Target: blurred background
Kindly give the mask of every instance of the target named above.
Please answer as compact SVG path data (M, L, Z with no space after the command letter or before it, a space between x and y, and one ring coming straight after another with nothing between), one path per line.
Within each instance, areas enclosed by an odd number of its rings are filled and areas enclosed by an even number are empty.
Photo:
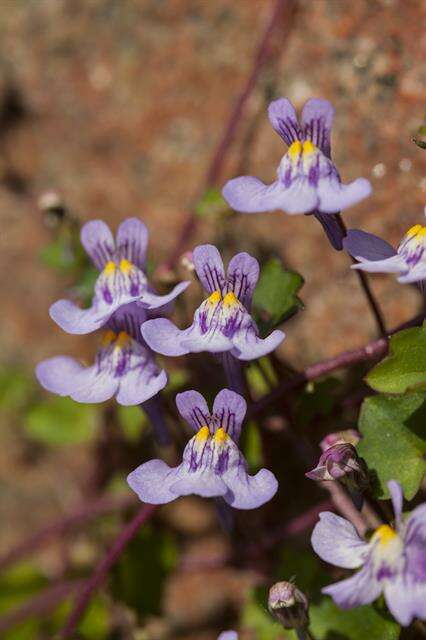
M374 339L375 327L346 255L332 250L314 218L273 213L246 217L217 211L216 192L206 190L208 172L242 92L248 89L230 142L212 182L219 188L228 178L247 172L271 183L285 147L269 125L266 112L270 99L286 95L299 109L309 97L324 97L334 103L333 156L345 182L364 176L373 183L373 196L344 214L346 225L375 233L395 244L412 224L422 223L426 189L424 153L412 140L422 125L425 109L425 4L419 0L281 0L55 0L2 0L0 7L0 285L2 297L1 336L0 555L9 552L21 539L83 507L107 488L113 502L99 517L48 537L25 562L10 566L0 579L0 614L10 614L1 638L50 638L70 606L63 596L19 626L9 612L53 586L83 577L113 538L126 508L134 505L122 478L146 456L146 440L139 441L140 416L136 409L116 412L49 399L32 377L38 360L61 353L89 358L94 351L93 337L66 336L48 317L48 308L57 298L75 295L86 297L94 278L72 240L79 223L101 217L114 227L126 216L141 216L150 230L149 260L159 287L167 279L160 268L173 250L188 216L194 214L193 234L180 247L183 251L207 240L235 250L280 256L285 266L300 273L306 281L300 295L306 307L285 326L288 337L278 353L298 369ZM257 582L267 566L229 563L230 543L217 526L215 510L209 503L188 497L164 509L154 528L143 529L144 551L140 542L115 572L113 587L94 599L81 638L159 638L216 639L218 629L234 624L247 588ZM378 275L371 283L384 311L388 328L415 315L419 300L415 290ZM171 395L189 378L182 362L173 367ZM268 24L272 24L260 66L255 59ZM243 515L247 544L256 534L256 526ZM56 213L45 214L46 194L57 198ZM189 307L199 294L195 283L185 296ZM116 455L104 479L100 462ZM180 265L175 277L187 277Z

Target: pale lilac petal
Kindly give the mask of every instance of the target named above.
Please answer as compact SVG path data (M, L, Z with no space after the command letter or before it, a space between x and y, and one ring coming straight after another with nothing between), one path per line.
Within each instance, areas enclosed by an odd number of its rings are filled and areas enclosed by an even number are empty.
M166 386L168 381L166 372L163 369L153 375L152 367L143 368L139 367L124 375L119 381L119 388L116 398L118 403L124 406L131 406L140 404L155 396L162 389Z
M330 157L331 131L335 111L331 104L327 100L311 98L305 104L302 111L301 120L301 125L305 139L311 140L315 146L319 148L326 156Z
M318 183L317 192L319 200L318 211L325 213L337 213L354 205L367 197L371 194L371 185L367 179L359 178L348 184L342 184L334 174L333 176L320 178Z
M422 546L426 545L426 503L423 503L414 509L409 516L406 522L406 528L404 538L406 546L415 545ZM426 582L426 553L423 560L424 566L424 574L423 578Z
M390 480L387 484L391 496L392 504L395 516L395 522L398 529L401 525L402 519L403 493L401 485L395 480Z
M189 281L183 281L175 286L169 294L163 295L158 295L148 290L143 291L143 292L138 299L140 303L149 309L156 309L166 305L175 299L188 287L191 282Z
M148 231L146 225L139 219L134 217L124 220L119 226L116 237L116 247L119 254L120 258L124 258L144 271L145 269L147 245L148 243Z
M175 500L177 497L176 493L170 491L170 486L176 479L179 473L181 467L171 468L161 460L155 459L142 464L129 474L127 478L127 482L131 488L138 496L141 501L151 504L164 504Z
M189 349L182 346L181 341L188 333L188 329L183 331L181 330L169 320L164 318L159 318L146 321L142 326L140 330L145 341L152 350L163 355L170 356L177 356L189 353Z
M382 588L381 583L376 580L367 564L358 572L351 577L326 587L322 589L322 593L330 595L338 606L344 609L348 609L370 603L377 599L381 592Z
M322 512L318 523L316 524L312 534L311 541L314 551L325 561L337 566L345 568L355 568L361 566L364 562L366 558L369 546L358 534L354 526L347 520L330 512Z
M317 211L312 213L322 226L333 248L339 251L343 249L343 242L345 235L343 227L342 229L342 224L337 215L333 214L324 214Z
M225 631L221 633L217 639L218 640L238 640L238 636L237 632L231 630L229 631Z
M182 471L179 478L171 484L171 490L176 496L193 495L198 495L202 497L213 497L224 496L227 492L227 486L222 478L209 469L201 469L195 472Z
M269 501L275 494L278 488L278 483L273 473L266 469L262 469L254 476L248 475L244 465L241 464L224 473L222 477L228 488L228 491L224 497L225 501L233 507L239 509L253 509L258 507Z
M224 335L221 330L210 330L203 334L200 329L199 322L196 320L191 327L183 332L180 339L182 348L186 349L186 352L197 353L205 351L212 353L221 353L232 349L233 343L230 338Z
M220 253L214 245L206 244L197 246L193 251L193 260L196 272L204 289L210 293L217 291L222 291L225 280L225 274L223 262Z
M230 261L227 272L227 282L232 285L232 290L248 311L251 305L253 293L259 278L259 264L257 260L247 253L243 252L234 256Z
M203 426L207 425L210 417L210 413L206 402L203 396L195 390L190 390L188 391L177 394L175 401L179 412L182 417L196 432Z
M298 122L297 115L294 107L288 99L284 98L280 98L270 103L268 110L268 115L272 126L289 147L293 141L302 139L302 132Z
M129 335L136 341L140 341L140 326L152 315L148 316L148 310L137 302L132 302L117 309L108 321L107 326L117 334L121 331L125 331Z
M119 306L119 304L112 304L107 307L103 306L93 306L87 309L81 309L71 301L63 299L58 301L51 306L49 310L50 317L67 333L80 335L90 333L102 327L109 319Z
M285 338L285 333L279 330L274 330L267 338L263 339L259 338L253 329L242 329L236 333L232 340L233 345L234 347L230 353L240 360L251 360L259 358L274 351Z
M415 617L421 620L426 620L426 581L416 582L405 576L399 576L398 579L387 582L384 588L384 592L386 603L390 611L397 621L403 626L408 626Z
M68 396L77 402L90 403L102 402L112 397L118 388L118 381L106 372L99 373L96 365L85 367L73 358L66 356L57 356L39 363L36 368L36 376L41 385L47 390L62 396Z
M222 193L225 199L231 207L237 211L248 213L264 212L279 209L289 214L296 214L309 213L318 207L318 197L315 188L310 185L308 180L303 178L295 179L290 187L286 188L280 180L268 186L255 177L243 176L229 181L225 186Z
M398 273L406 271L407 269L406 263L400 255L397 254L391 257L381 260L367 261L362 258L358 258L360 262L351 266L352 269L358 269L369 272L376 273Z
M105 264L113 258L115 243L111 232L107 224L101 220L91 220L82 227L80 236L83 247L91 258L95 266L100 270L104 269Z
M216 418L219 425L224 428L226 432L230 435L234 442L238 442L241 430L241 426L247 410L247 404L244 398L239 394L228 389L222 389L217 395L214 401L212 414Z
M361 230L351 229L347 231L347 235L343 242L345 250L352 256L358 260L363 259L369 261L376 261L390 258L396 254L395 249L388 243L374 234L368 233Z
M405 284L420 282L426 279L426 264L420 262L406 274L401 276L397 278L398 282Z

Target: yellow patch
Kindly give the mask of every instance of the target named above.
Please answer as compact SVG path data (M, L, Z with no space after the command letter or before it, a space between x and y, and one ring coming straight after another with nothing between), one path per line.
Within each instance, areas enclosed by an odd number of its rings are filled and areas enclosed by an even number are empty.
M238 299L237 298L233 292L229 292L224 296L223 303L224 305L229 306L238 303Z
M116 347L121 349L125 347L131 341L131 337L125 332L121 331L118 335L116 342Z
M313 153L316 151L316 147L311 141L307 140L303 142L303 153L308 155Z
M390 526L385 524L376 529L374 533L373 538L378 538L380 545L386 545L398 536L397 532Z
M214 433L213 440L219 444L223 444L227 441L229 437L225 430L221 427Z
M131 262L126 259L121 259L119 267L121 272L125 274L127 274L131 271L133 266Z
M104 334L102 338L102 343L101 343L103 348L107 348L111 343L115 341L116 337L117 337L114 331L110 330L109 330L104 333Z
M112 261L108 261L105 266L103 272L106 276L110 276L114 274L116 268L116 264Z
M406 232L406 236L414 237L415 236L419 234L424 228L419 224L417 224L413 226Z
M196 435L196 440L199 442L204 442L209 438L210 434L209 428L205 425L200 428Z
M303 146L302 148L302 143L298 140L297 140L292 143L288 149L288 154L291 160L294 161L298 159L298 157L302 152Z
M216 289L208 298L208 302L212 304L217 304L220 302L221 298L221 293L217 290Z

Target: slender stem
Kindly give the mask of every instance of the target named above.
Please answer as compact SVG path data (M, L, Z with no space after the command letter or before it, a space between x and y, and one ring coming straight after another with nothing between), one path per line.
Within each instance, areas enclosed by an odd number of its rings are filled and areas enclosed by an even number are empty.
M351 499L342 486L337 482L331 481L320 482L324 489L328 491L333 502L337 510L348 520L354 525L360 535L363 536L368 529L368 525L364 517L354 505Z
M110 570L119 559L126 547L137 533L141 525L145 523L153 514L157 507L154 505L143 505L131 521L127 523L107 554L98 565L92 575L83 586L76 599L75 604L63 629L60 634L62 640L75 637L75 632L80 620L84 614L87 607L94 592L102 583Z
M306 626L302 628L299 628L295 629L295 630L298 640L314 640L314 638Z

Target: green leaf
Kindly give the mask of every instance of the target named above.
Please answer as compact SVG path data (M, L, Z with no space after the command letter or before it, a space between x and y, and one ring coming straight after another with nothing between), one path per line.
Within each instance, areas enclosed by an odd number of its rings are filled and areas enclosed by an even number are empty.
M400 627L391 617L373 606L363 606L348 610L339 609L333 602L331 598L325 598L318 604L312 604L310 608L310 629L317 640L398 640L400 632Z
M255 421L251 420L244 427L243 441L244 443L243 448L246 460L249 466L250 471L254 473L262 467L263 461L262 442L258 426Z
M220 189L212 187L207 189L196 205L195 208L196 215L202 217L219 215L229 210L229 208L222 196Z
M418 390L426 388L426 325L403 330L391 337L389 346L390 354L370 371L367 377L367 383L375 390L386 393L404 393L410 390Z
M390 479L394 479L401 483L406 499L412 499L416 493L423 478L426 468L426 461L422 458L426 452L425 430L426 418L426 393L413 393L403 397L379 395L368 398L364 401L361 411L359 422L359 428L363 437L357 448L360 456L364 458L373 476L373 490L376 497L382 498L389 498L389 493L386 484Z
M274 258L269 260L262 269L258 284L254 292L253 301L255 314L261 329L262 333L269 331L298 311L303 305L297 295L303 284L303 278L297 273L285 270L282 265L280 260Z
M98 410L96 406L77 403L68 398L52 396L30 408L26 415L24 422L24 427L29 436L36 440L49 445L59 445L76 444L90 442L96 433Z

